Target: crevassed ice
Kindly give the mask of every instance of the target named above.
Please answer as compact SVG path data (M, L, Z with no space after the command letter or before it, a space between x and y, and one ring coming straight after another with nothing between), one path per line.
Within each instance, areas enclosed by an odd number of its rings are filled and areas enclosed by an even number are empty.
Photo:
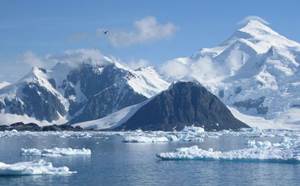
M250 148L241 149L223 152L221 151L215 151L212 149L205 150L200 148L197 146L185 147L176 149L174 152L168 152L157 154L157 157L163 160L243 160L272 161L282 161L287 162L285 161L291 162L300 161L300 156L291 148L282 148L267 141L258 143L254 142L250 142Z
M31 156L39 156L56 157L66 156L83 155L91 155L91 150L89 149L84 148L80 149L66 148L59 148L55 147L57 148L47 149L42 149L42 150L34 148L27 148L29 149L23 148L21 149L21 153L22 155Z
M70 171L68 167L65 166L61 167L54 167L51 162L49 162L42 160L38 160L40 161L20 162L12 164L8 164L1 162L0 163L0 176L13 176L32 175L41 175L45 174L52 175L69 175L77 172L75 171Z

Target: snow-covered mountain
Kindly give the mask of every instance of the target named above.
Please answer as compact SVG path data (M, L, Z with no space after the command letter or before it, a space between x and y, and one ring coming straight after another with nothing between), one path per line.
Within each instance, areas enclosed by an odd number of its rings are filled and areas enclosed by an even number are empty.
M11 84L0 89L0 103L1 113L0 117L6 118L5 117L8 113L9 116L16 115L27 117L29 116L41 121L45 120L48 121L61 120L67 112L68 107L68 103L66 99L56 90L50 82L46 73L46 70L39 68L33 68L32 71L15 83ZM11 120L14 121L14 119Z
M170 78L177 79L188 78L192 78L196 79L207 87L215 94L219 96L227 105L236 109L240 112L238 115L253 116L261 119L262 122L270 122L270 127L276 128L279 126L286 128L296 128L300 127L300 66L300 44L294 41L290 40L274 31L268 25L257 19L251 19L234 32L231 37L217 47L209 48L203 48L191 57L183 57L172 60L163 68L163 72ZM183 69L184 73L179 77L175 77L168 73L168 66L178 66ZM251 123L254 125L259 125L255 119L255 123ZM252 121L244 121L248 123Z
M133 70L114 58L100 55L91 50L88 55L80 55L85 50L77 50L75 54L69 53L58 58L58 63L51 69L34 68L30 73L17 82L3 86L0 90L0 124L6 124L11 121L27 121L45 124L75 123L93 120L102 118L106 121L104 117L125 107L129 110L138 108L129 106L140 103L166 89L169 83L162 79L175 80L197 80L219 98L231 109L232 113L242 121L252 126L268 128L300 128L300 44L285 37L271 29L269 25L258 19L249 19L226 40L216 47L210 48L203 48L190 57L183 57L172 59L162 66L163 79L152 67L141 68ZM124 112L120 115L116 114L118 119Z
M60 124L68 122L71 123L101 118L113 112L128 106L139 103L167 88L169 84L161 78L154 68L148 67L133 70L126 66L121 64L118 60L104 56L97 60L90 58L84 59L80 62L75 64L62 60L49 70L35 67L32 71L15 83L3 87L0 91L0 110L1 108L0 120L1 124L11 124L7 122L26 121L34 122L40 124Z

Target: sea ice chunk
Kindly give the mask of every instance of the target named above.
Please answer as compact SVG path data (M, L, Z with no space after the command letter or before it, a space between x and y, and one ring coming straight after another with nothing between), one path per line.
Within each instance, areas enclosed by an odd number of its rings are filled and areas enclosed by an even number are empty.
M77 172L75 171L70 171L68 167L65 166L61 167L54 167L51 162L47 162L43 160L38 160L40 161L20 162L12 164L8 164L1 162L0 163L0 176L13 176L32 175L42 175L46 174L53 175L69 175Z
M91 150L89 149L84 148L80 149L66 148L60 148L54 147L56 148L48 149L42 149L42 150L34 148L28 148L30 149L23 148L21 149L21 153L22 155L31 156L39 156L56 157L67 156L84 155L91 155Z
M202 142L205 135L205 132L203 128L199 127L189 126L180 131L167 132L163 131L145 131L139 130L127 132L121 135L124 139L123 138L123 142L130 143L161 143L179 141L187 141Z
M183 132L188 132L199 133L197 134L201 133L204 133L205 132L204 128L200 127L190 126L186 126L180 131Z
M261 146L256 146L249 148L234 150L225 152L219 151L215 151L212 149L206 150L202 149L197 146L185 147L176 149L176 151L172 152L168 152L157 154L157 157L163 160L244 160L249 161L253 160L260 161L287 161L291 162L300 161L299 155L293 153L292 149L283 149L275 147L270 143L266 142L266 143L259 145Z
M123 141L123 142L128 143L162 143L167 142L170 140L165 136L154 136L156 135L149 134L143 133L145 134L139 133L141 134L125 135Z

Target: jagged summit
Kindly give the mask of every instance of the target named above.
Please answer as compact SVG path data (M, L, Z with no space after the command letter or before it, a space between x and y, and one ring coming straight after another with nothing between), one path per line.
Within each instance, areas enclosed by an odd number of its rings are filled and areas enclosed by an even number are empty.
M275 31L266 23L261 20L255 19L248 19L241 27L237 29L234 33L229 39L225 41L223 45L229 45L234 43L235 42L240 41L238 42L243 42L253 48L257 53L262 54L260 53L265 53L272 47L280 48L286 50L293 48L300 50L300 44L294 41L289 39Z
M279 35L278 33L273 30L272 29L267 22L255 18L251 19L252 18L245 20L244 24L242 24L238 30L238 31L247 33L252 35L265 34Z

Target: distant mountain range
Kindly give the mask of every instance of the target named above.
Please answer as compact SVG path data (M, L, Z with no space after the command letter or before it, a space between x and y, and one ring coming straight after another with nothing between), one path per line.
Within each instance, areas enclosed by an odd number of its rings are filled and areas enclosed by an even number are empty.
M61 60L51 69L35 68L29 73L18 81L12 84L4 83L0 84L0 124L9 124L20 121L36 123L40 125L67 124L96 129L124 129L167 130L180 129L187 125L193 125L202 126L208 130L233 129L248 126L266 128L298 128L300 123L300 44L285 37L272 30L268 25L256 19L251 19L235 31L232 36L215 48L203 48L190 57L182 57L171 60L171 71L162 70L160 74L152 67L139 68L134 70L113 58L104 56L99 60L85 59L75 64ZM172 73L172 67L177 68L178 64L188 73L179 76ZM179 82L172 84L173 80ZM231 112L224 106L227 105ZM201 84L194 83L195 80Z

